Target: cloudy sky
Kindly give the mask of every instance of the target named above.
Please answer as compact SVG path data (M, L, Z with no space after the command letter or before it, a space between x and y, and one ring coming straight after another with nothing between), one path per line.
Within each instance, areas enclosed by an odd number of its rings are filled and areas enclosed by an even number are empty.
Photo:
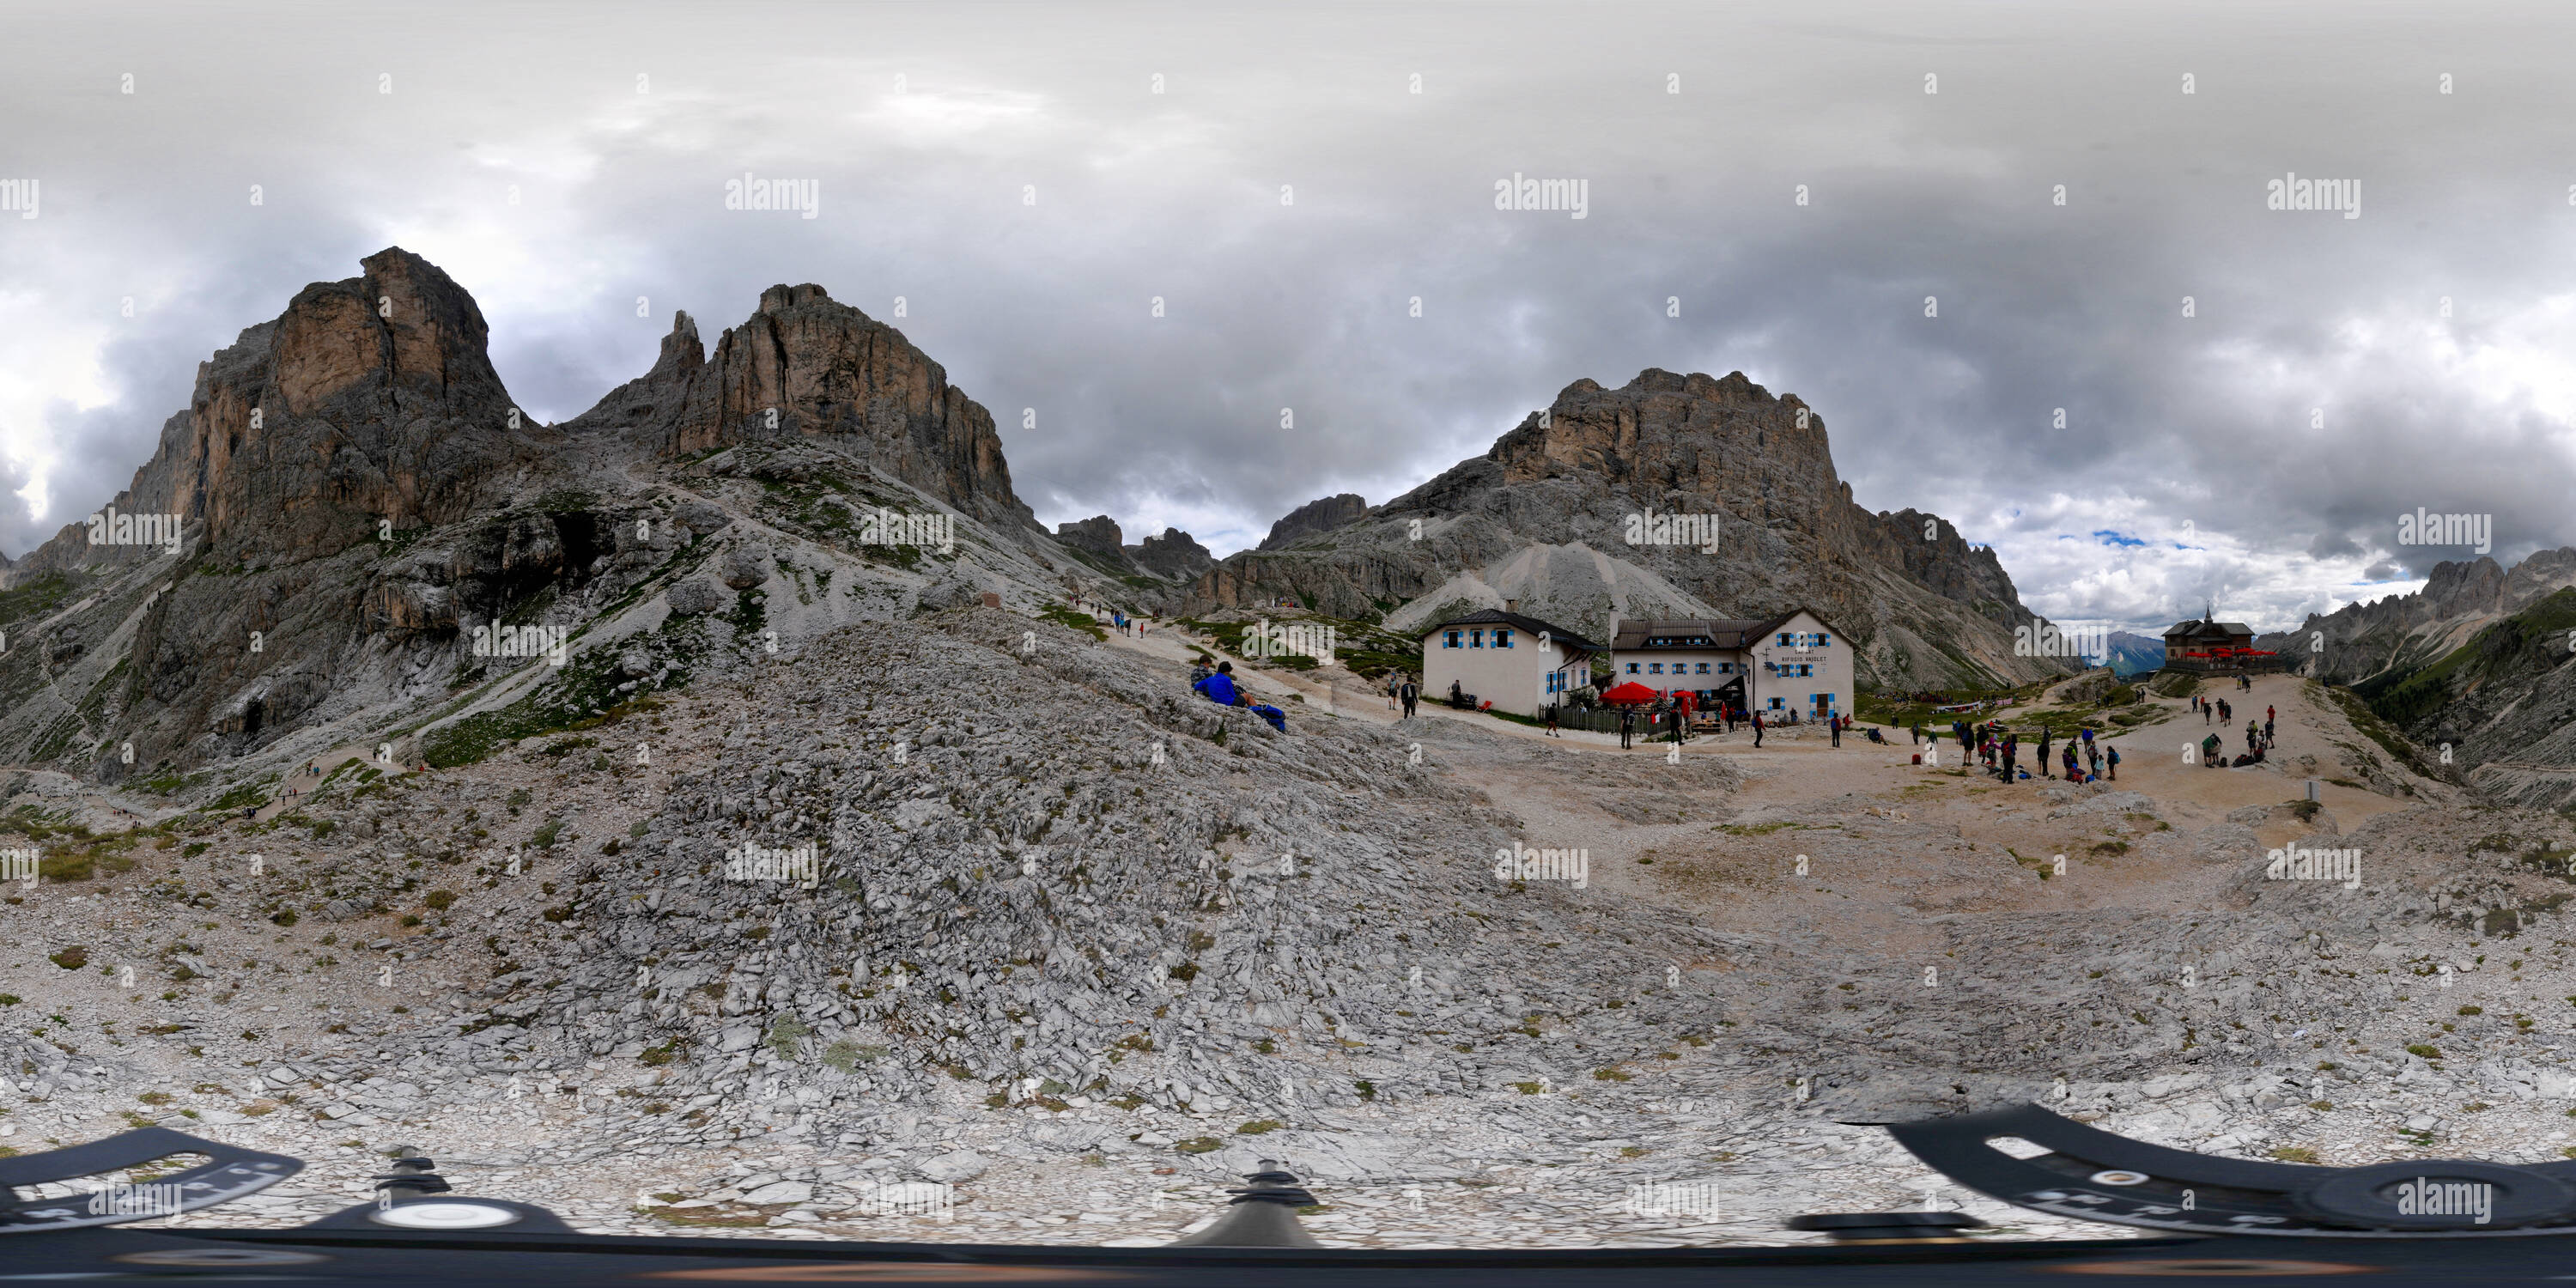
M1815 405L1862 505L1935 511L1998 551L2029 604L2064 623L2158 627L2205 598L2262 627L2416 586L2434 562L2476 552L2397 544L2401 511L2490 513L2498 560L2576 541L2576 87L2564 70L2576 9L2542 4L1885 4L1072 6L95 4L13 4L0 88L0 180L37 180L37 217L0 209L0 550L15 555L107 499L143 460L209 352L389 243L426 255L475 293L492 325L494 361L521 405L562 420L648 367L675 308L714 331L748 316L763 285L809 281L903 330L997 416L1019 492L1048 523L1108 512L1137 537L1176 524L1225 554L1303 500L1348 489L1378 503L1472 454L1578 377L1620 385L1644 367L1747 375ZM724 181L746 175L816 182L818 217L723 209ZM1582 179L1586 215L1494 209L1498 178ZM2359 214L2267 209L2267 183L2292 174L2356 184Z

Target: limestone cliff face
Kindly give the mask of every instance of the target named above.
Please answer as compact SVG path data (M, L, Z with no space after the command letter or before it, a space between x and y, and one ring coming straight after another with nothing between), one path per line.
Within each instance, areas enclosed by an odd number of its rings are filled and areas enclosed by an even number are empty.
M112 503L122 513L178 513L197 547L220 563L270 564L314 557L375 536L381 519L399 528L447 522L499 503L518 470L546 460L550 437L519 415L486 355L487 326L472 298L433 264L393 247L365 260L363 277L305 287L278 319L244 330L235 343L201 364L189 408L165 422L157 452ZM90 548L85 527L76 521L23 561L19 575L148 557L149 552Z
M1097 553L1113 560L1123 558L1123 536L1118 525L1105 514L1080 521L1059 524L1055 536L1060 543Z
M564 428L577 436L610 431L660 456L684 456L739 443L802 437L825 438L888 474L983 520L1043 531L1012 490L1007 464L990 413L948 382L944 371L896 330L830 298L821 285L768 287L752 317L719 337L711 356L702 350L694 321L679 313L652 372L616 390Z
M1912 511L1874 514L1859 507L1835 472L1824 421L1796 397L1775 397L1737 372L1721 378L1648 370L1620 389L1580 379L1477 457L1349 523L1229 558L1195 587L1202 603L1244 605L1285 593L1333 616L1385 614L1390 625L1410 626L1412 617L1519 598L1524 610L1588 633L1606 632L1612 617L1711 615L1748 618L1807 605L1861 644L1864 683L1912 689L2038 678L2064 669L2054 661L2013 655L2012 627L2034 622L1991 550L1970 547L1947 522ZM1645 523L1656 515L1706 518L1687 538L1658 533Z
M1216 566L1216 561L1210 552L1187 532L1168 526L1159 536L1147 536L1140 544L1126 547L1125 552L1130 562L1151 575L1181 582L1191 582Z
M1281 548L1303 537L1333 530L1356 521L1365 515L1368 508L1364 499L1356 493L1344 493L1306 503L1275 522L1258 549L1267 550Z

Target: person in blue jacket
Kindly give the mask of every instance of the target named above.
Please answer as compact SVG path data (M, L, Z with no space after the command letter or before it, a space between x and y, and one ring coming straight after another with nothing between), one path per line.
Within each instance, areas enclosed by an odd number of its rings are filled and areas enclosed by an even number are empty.
M1237 686L1231 674L1231 662L1220 662L1217 669L1195 683L1192 688L1211 701L1228 707L1239 706L1248 708L1280 732L1286 732L1285 712L1275 706L1251 701L1249 695Z
M1229 707L1243 705L1242 697L1231 675L1231 662L1220 662L1215 672L1209 674L1195 683L1192 687L1207 699L1220 705Z

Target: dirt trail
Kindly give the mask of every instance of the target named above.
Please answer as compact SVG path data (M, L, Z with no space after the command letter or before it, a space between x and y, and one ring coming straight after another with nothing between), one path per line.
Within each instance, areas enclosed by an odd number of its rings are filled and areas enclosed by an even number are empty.
M334 768L353 757L374 766L378 752L376 745L347 744L307 759L279 782L271 799L257 808L252 817L254 821L266 821L305 803L311 792L326 780ZM404 764L405 747L397 744L395 765Z

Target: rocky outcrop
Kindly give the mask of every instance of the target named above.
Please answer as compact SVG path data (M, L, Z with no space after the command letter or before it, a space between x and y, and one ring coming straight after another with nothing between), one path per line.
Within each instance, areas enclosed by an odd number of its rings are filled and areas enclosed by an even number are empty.
M1055 534L1057 540L1066 545L1090 551L1113 560L1123 559L1123 535L1118 525L1105 514L1076 522L1059 524Z
M745 442L821 437L883 472L986 522L1042 532L1014 491L991 414L946 380L944 369L912 345L900 332L830 298L821 285L768 287L750 319L720 336L711 355L702 352L694 321L679 313L652 371L616 390L563 428L574 435L614 434L660 456L684 456Z
M1192 582L1217 566L1213 555L1186 532L1168 526L1160 536L1148 536L1138 545L1126 547L1125 552L1130 562L1149 574L1175 581Z
M1280 549L1305 537L1331 531L1357 521L1367 513L1368 507L1364 499L1356 493L1344 493L1306 503L1274 523L1266 537L1256 548L1262 550Z
M236 342L200 366L189 408L166 421L156 453L110 505L123 514L180 516L189 541L218 563L273 564L313 558L377 536L380 521L397 529L444 523L505 504L520 470L542 467L559 437L539 430L517 409L486 356L487 325L471 297L436 266L393 247L365 259L363 277L306 286L278 319L243 330ZM21 562L20 574L148 559L148 549L91 546L85 524L77 520Z
M1775 397L1737 372L1722 378L1648 370L1618 390L1580 379L1477 457L1335 529L1331 541L1238 553L1198 581L1200 604L1244 606L1284 595L1335 617L1384 617L1391 627L1460 607L1494 607L1516 597L1526 612L1599 636L1614 618L1649 616L1755 617L1810 606L1860 646L1862 684L1910 689L1981 685L2064 673L2056 660L2015 656L2012 628L2036 622L1990 549L1971 546L1944 520L1910 510L1874 514L1859 507L1835 472L1823 420L1796 397Z

